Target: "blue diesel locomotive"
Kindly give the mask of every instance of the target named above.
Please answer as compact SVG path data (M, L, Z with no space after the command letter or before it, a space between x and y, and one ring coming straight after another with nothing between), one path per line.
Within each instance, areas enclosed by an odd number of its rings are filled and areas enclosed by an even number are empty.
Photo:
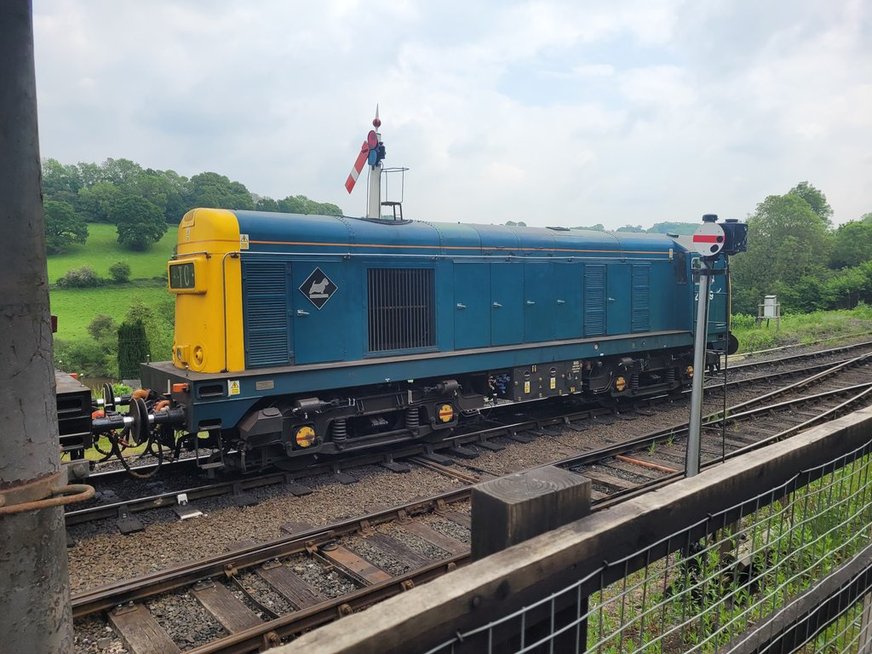
M168 263L170 291L177 297L173 361L142 364L142 385L152 390L152 403L132 406L131 412L145 434L148 429L181 430L199 445L215 448L218 464L254 469L288 457L331 454L413 440L440 437L466 417L501 399L519 402L559 396L575 396L614 402L678 390L696 373L692 368L695 292L691 267L694 256L676 239L663 235L460 224L203 209L189 211L180 223L176 256ZM729 349L727 275L717 275L712 286L707 346L715 353Z

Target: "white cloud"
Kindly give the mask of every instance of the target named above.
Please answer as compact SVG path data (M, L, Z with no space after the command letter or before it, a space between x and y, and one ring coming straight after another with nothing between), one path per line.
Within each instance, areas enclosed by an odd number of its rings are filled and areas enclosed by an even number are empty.
M361 214L365 200L359 187L349 199L342 186L378 101L390 165L411 167L406 180L405 216L450 221L501 222L522 219L531 224L649 224L661 220L694 220L709 211L742 218L767 194L781 193L806 178L825 192L841 221L872 210L870 142L872 138L872 42L868 6L860 0L835 5L803 0L788 5L744 2L683 3L674 1L484 3L332 0L324 3L230 2L36 0L34 11L42 155L68 162L123 157L189 175L212 169L244 182L253 192L279 197L299 193L337 203L350 214Z

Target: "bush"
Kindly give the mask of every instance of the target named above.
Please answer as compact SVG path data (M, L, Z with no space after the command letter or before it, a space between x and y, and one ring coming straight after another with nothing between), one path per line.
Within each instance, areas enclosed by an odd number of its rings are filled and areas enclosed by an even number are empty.
M754 315L738 313L731 316L731 329L753 329L756 325L756 319Z
M87 327L89 334L96 340L107 340L111 338L113 341L117 330L117 326L113 318L104 314L97 314Z
M56 281L59 288L92 288L102 286L104 281L91 267L86 266L76 269L71 269Z
M110 266L109 271L110 276L114 282L119 284L129 282L131 271L130 265L122 261L118 261Z
M81 341L54 341L54 360L57 368L67 372L75 372L88 377L115 377L115 370L113 364L114 352L110 351L104 344L89 340Z

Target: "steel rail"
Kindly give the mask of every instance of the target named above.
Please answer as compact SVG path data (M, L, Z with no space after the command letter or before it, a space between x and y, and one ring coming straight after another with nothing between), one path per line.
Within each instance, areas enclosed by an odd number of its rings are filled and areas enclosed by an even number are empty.
M73 615L78 618L109 609L124 602L139 600L192 584L207 578L233 577L241 570L276 558L306 551L313 552L321 545L342 536L357 532L362 526L370 526L423 513L437 511L445 504L467 500L471 493L471 486L459 489L397 507L306 531L295 536L219 556L93 590L73 596ZM320 626L360 608L395 595L452 570L468 560L468 553L461 553L382 583L367 587L303 610L287 614L191 650L196 654L252 652L266 646L278 644L280 640ZM872 381L826 391L733 413L727 420L735 421L805 402L812 402L858 390L851 398L825 411L821 415L762 439L754 445L733 450L726 457L731 458L785 437L852 406L872 393ZM613 457L617 448L628 454L663 436L662 429L640 439L555 462L556 465L589 465ZM681 477L681 472L639 484L635 489L615 492L608 497L594 502L594 510L599 510L665 485ZM819 373L791 387L797 388L825 377ZM844 370L846 364L838 364L829 374ZM715 466L716 462L705 463L703 467ZM750 403L742 403L731 410Z

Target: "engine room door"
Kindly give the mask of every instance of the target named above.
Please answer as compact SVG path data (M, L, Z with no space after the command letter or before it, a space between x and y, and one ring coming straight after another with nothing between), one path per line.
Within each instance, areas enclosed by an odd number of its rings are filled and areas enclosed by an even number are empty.
M351 303L350 296L354 294L354 289L348 287L341 263L327 262L295 262L293 266L294 282L290 290L296 364L303 364L343 360L346 356L347 348L355 346L353 339L360 339L360 330L352 327L360 325L365 309L362 302ZM354 331L354 336L349 335L349 331Z
M556 281L554 277L554 265L549 262L530 262L524 264L524 342L534 342L550 340L555 337L556 328L557 296Z
M491 263L491 317L490 324L492 345L504 345L522 343L524 336L524 265L516 262Z
M456 262L453 266L454 278L454 349L461 349L487 347L490 343L490 323L492 310L489 302L490 280L490 264Z
M607 335L630 334L631 316L631 274L630 265L625 263L608 264L608 274L607 287L608 291L607 304Z

